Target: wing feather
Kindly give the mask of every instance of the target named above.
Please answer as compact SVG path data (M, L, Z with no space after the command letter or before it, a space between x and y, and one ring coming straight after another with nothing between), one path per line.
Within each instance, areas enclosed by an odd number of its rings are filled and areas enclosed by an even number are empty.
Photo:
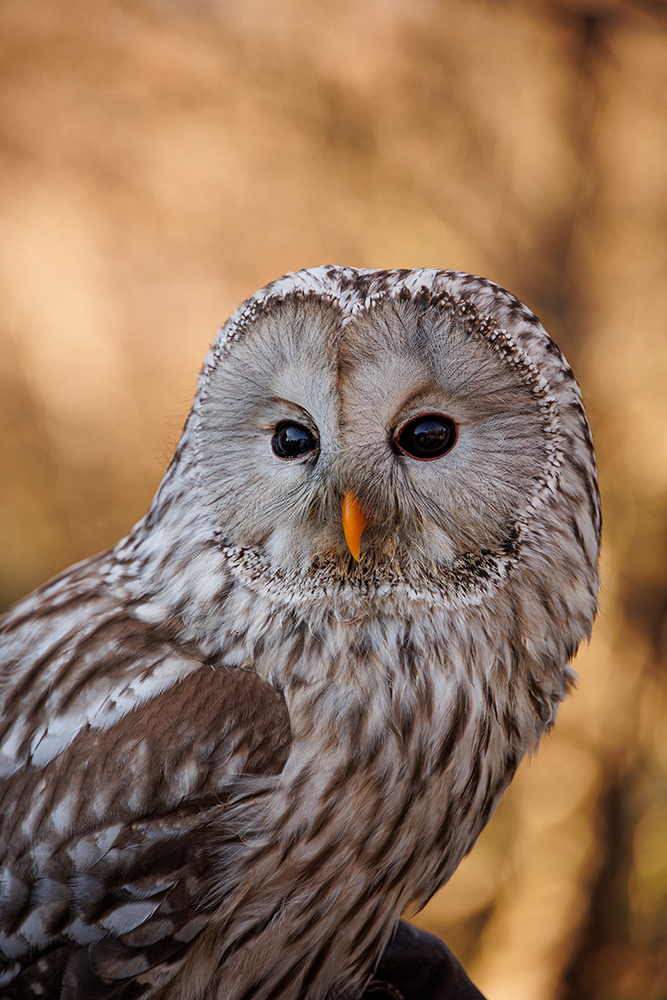
M226 803L233 796L235 816L246 790L254 797L273 782L284 766L292 742L284 697L253 671L226 666L178 643L173 628L160 629L115 611L105 618L96 605L95 614L78 628L76 635L65 635L61 622L53 631L53 644L38 634L39 665L30 661L30 636L41 629L29 619L11 630L11 662L2 674L5 703L2 725L5 777L0 783L0 956L0 998L61 997L66 1000L146 997L177 973L190 944L210 923L214 885L216 900L242 841L226 819ZM43 615L51 628L58 615Z

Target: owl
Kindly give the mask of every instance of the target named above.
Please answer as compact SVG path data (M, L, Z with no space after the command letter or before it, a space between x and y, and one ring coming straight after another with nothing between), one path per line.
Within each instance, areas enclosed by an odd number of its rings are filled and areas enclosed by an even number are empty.
M71 568L14 607L2 620L0 667L0 955L0 997L131 1000L317 1000L360 997L396 934L402 913L422 907L469 853L525 753L536 747L574 678L569 662L592 628L598 587L599 504L592 438L574 374L532 311L489 280L453 271L423 270L375 271L325 265L285 276L248 298L221 330L204 364L183 436L148 513L116 547Z

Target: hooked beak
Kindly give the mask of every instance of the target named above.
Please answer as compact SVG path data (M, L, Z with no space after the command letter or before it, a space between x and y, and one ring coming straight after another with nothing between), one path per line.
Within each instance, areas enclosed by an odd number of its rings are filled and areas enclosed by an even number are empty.
M368 522L368 518L361 505L352 491L348 490L343 497L342 506L342 521L345 538L350 552L355 560L359 562L360 554L360 542L362 534Z

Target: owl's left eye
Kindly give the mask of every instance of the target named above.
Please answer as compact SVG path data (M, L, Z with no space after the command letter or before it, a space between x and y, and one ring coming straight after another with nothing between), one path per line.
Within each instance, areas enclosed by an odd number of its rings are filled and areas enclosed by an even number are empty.
M277 424L275 428L271 443L274 454L281 459L295 459L311 453L319 449L319 442L308 427L294 422L285 421Z
M402 452L415 459L422 461L428 461L441 457L452 449L457 439L457 429L455 423L449 418L439 414L425 414L407 423L400 431L396 440L398 447Z

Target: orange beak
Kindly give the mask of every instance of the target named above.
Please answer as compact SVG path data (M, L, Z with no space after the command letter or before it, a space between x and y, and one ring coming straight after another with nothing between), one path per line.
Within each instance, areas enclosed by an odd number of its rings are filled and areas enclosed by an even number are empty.
M368 518L356 497L349 489L343 497L342 506L342 523L346 541L350 552L355 560L359 562L360 554L360 542L362 534L368 522Z

